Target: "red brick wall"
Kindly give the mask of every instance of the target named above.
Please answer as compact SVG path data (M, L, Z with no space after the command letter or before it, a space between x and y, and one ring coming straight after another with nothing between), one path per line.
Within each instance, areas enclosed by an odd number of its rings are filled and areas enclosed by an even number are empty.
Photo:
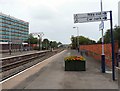
M93 57L93 58L97 60L101 60L102 49L102 45L100 44L94 44L92 45L80 45L80 50L87 50L88 51L88 55ZM111 67L112 62L111 57L112 59L112 51L111 44L104 44L105 57L106 65L110 67ZM115 55L117 53L118 49L118 42L115 42Z

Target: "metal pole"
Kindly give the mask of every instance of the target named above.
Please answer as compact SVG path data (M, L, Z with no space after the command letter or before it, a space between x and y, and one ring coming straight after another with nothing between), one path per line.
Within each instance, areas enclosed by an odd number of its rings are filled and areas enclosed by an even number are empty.
M103 28L102 30L102 53L104 56L104 39L103 32ZM103 9L102 4L102 0L101 1L101 16L102 20L101 18L101 23L103 23Z
M42 36L40 36L40 48L42 51Z
M78 36L77 41L77 45L79 48L79 30L77 26L77 36Z
M102 30L102 50L101 61L101 65L102 73L105 73L105 60L104 47L104 42L103 29ZM101 16L102 20L101 18L101 23L103 23L103 13L102 0L101 1Z
M21 40L21 52L23 51L22 48L23 50L22 43L22 37Z
M11 33L10 24L9 26L9 52L10 56L12 51L11 50Z
M30 34L29 36L29 52L30 50Z
M41 46L40 39L40 35L39 38L39 52L41 49L40 44Z
M110 11L110 20L111 32L111 40L112 52L112 79L115 80L115 66L114 53L114 41L113 30L112 25L113 27L112 18L112 11Z
M79 28L77 26L77 37L78 35L77 41L78 53L79 51Z
M72 28L77 28L77 48L79 53L79 48L78 50L79 46L79 29L78 28L80 27L74 27Z
M39 39L39 52L41 50L40 45L40 35L38 35Z

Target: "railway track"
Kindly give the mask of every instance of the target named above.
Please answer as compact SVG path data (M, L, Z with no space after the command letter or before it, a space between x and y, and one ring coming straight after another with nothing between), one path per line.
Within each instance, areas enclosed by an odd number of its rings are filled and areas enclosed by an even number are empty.
M48 58L53 55L54 55L58 52L62 51L64 49L60 49L56 50L52 51L52 52L48 50L46 51L42 51L34 53L30 53L22 55L15 56L3 58L0 59L0 65L1 63L0 70L0 79L1 79L0 81L2 81L20 72L26 69L27 68L28 68L42 61L47 58Z

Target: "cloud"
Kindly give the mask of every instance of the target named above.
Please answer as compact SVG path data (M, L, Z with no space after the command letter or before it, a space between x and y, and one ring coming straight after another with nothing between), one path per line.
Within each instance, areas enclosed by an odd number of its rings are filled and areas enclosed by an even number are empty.
M30 32L44 32L44 37L47 37L48 39L60 41L64 43L70 43L70 39L71 35L75 35L76 37L76 30L72 28L74 27L72 26L78 26L80 30L80 34L93 39L98 40L99 37L101 37L101 33L99 30L99 23L101 22L96 23L78 24L74 24L73 21L73 14L79 13L83 13L100 11L100 0L0 0L0 11L1 11L6 14L9 14L17 18L27 21L29 21L30 25ZM118 21L117 16L117 5L119 0L103 0L103 10L113 10L113 23L115 23L115 25ZM105 30L109 28L109 22L105 22Z
M31 8L30 11L30 16L35 19L46 20L54 19L55 18L57 14L56 11L49 7L45 6L42 6L37 8L35 7Z

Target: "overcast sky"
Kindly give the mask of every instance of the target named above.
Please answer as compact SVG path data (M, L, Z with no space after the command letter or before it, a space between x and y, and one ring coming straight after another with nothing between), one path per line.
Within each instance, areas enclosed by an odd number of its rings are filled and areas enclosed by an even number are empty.
M44 33L44 37L42 38L47 38L50 40L54 40L59 41L63 43L68 43L72 42L70 40L71 35L77 36L77 30L72 28L74 27L72 26L78 26L79 28L79 35L82 35L87 37L91 39L93 39L97 41L101 36L101 32L99 30L99 26L100 22L84 23L74 24L73 15L74 14L80 13L99 12L100 10L100 0L0 0L0 11L5 14L13 16L19 19L21 19L29 22L30 26L30 33L37 32L42 32ZM103 0L103 10L106 11L112 10L113 12L113 25L118 25L118 1L120 1L120 0ZM109 20L105 22L105 27L104 32L111 27L109 25Z

